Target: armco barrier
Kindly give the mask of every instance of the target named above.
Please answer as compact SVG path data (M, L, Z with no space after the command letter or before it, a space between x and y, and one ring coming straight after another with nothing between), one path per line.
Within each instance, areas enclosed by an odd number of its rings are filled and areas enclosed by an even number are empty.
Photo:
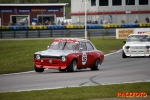
M44 25L40 25L38 26L0 26L0 30L55 30L70 29L82 29L86 26L82 25L54 25L48 26ZM150 23L141 23L137 24L87 24L87 29L102 29L117 28L131 28L150 27Z

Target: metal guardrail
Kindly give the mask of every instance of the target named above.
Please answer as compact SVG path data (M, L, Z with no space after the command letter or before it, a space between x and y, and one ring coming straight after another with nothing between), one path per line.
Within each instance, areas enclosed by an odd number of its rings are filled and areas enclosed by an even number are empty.
M3 31L5 30L0 31L0 37L1 39L16 38L38 38L53 37L84 37L85 33L84 34L84 29L66 29L64 30L13 30L15 31L11 30L7 30ZM87 29L87 34L89 38L92 37L107 36L115 36L116 32L115 34L115 29Z

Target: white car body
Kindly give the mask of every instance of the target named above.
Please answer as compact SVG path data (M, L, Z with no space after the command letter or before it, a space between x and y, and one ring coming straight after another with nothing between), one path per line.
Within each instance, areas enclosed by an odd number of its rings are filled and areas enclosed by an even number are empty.
M146 34L133 34L129 35L125 43L126 43L122 48L122 57L124 58L138 56L142 56L142 57L146 56L150 56L150 35Z

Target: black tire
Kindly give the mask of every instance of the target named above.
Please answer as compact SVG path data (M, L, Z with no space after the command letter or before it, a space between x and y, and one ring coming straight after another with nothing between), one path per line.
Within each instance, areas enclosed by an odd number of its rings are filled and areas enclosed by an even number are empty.
M91 68L91 70L99 70L100 68L100 60L98 59L97 58L94 64Z
M65 69L59 69L60 72L65 72L67 70Z
M122 49L122 58L127 58L127 57Z
M75 60L73 60L70 65L71 66L68 66L67 70L68 72L72 72L76 71L77 67L77 61Z
M43 72L44 70L44 68L37 68L34 64L34 70L37 72Z

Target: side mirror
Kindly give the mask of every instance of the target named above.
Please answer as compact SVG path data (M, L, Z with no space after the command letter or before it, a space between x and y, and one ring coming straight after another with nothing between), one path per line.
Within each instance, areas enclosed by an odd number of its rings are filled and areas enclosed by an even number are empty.
M123 43L126 43L126 41L123 41Z
M80 46L79 51L82 52L83 48L81 47Z
M47 48L48 50L50 46L47 46Z

